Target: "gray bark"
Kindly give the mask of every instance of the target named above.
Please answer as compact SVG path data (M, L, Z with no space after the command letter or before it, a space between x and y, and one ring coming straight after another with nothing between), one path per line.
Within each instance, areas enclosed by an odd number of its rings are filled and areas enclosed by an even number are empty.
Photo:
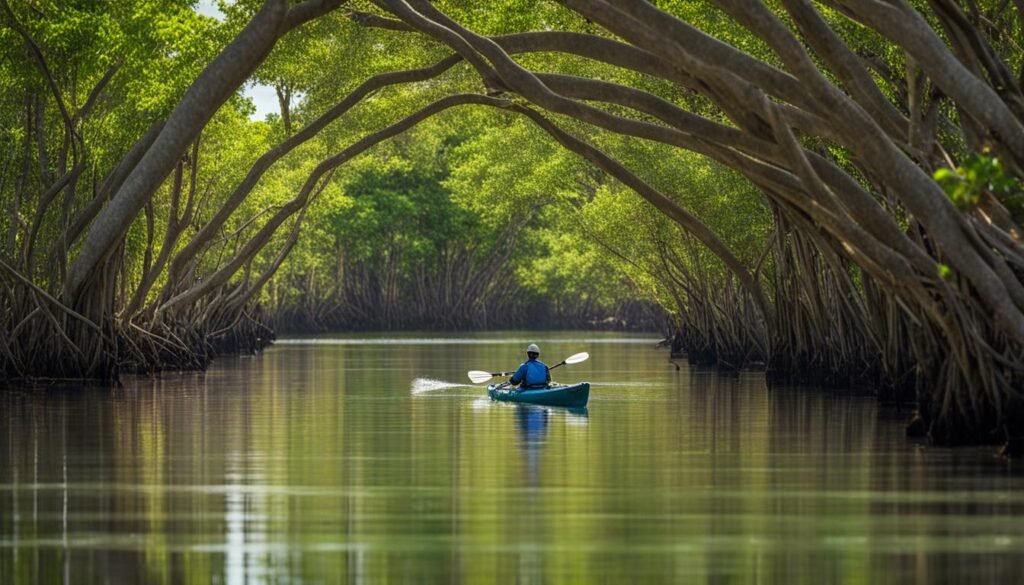
M118 191L92 224L78 256L70 267L65 285L65 295L73 300L97 266L106 260L117 247L131 223L148 200L169 174L180 157L199 134L219 107L230 97L263 61L279 38L290 29L337 7L344 0L308 0L289 10L287 0L266 0L264 5L248 24L202 72L170 115L153 144L134 168Z

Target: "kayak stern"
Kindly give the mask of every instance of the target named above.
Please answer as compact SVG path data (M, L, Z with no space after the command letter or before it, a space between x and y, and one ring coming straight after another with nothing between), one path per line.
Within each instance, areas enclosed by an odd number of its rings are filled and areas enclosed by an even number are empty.
M576 384L566 385L553 384L542 388L521 390L501 385L488 385L488 394L491 399L499 401L525 403L549 406L555 406L573 408L585 407L589 397L590 384L586 382L581 382Z

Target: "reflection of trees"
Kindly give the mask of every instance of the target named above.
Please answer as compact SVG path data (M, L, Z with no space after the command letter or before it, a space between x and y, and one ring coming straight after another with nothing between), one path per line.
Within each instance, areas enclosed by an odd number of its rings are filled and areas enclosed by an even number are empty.
M398 350L339 346L305 352L281 347L256 360L235 360L206 374L130 382L123 390L0 394L0 539L22 543L18 548L0 547L0 582L63 583L66 565L75 583L211 583L293 581L398 582L564 582L716 581L779 582L812 571L844 581L886 582L910 571L933 580L976 566L980 578L1001 582L1019 566L1011 544L1001 551L953 556L942 549L1016 531L1015 478L993 472L962 453L906 450L899 425L878 421L874 399L786 388L767 390L759 377L724 377L688 369L679 374L677 386L596 388L588 418L560 410L475 403L471 396L405 397L410 372L455 367L468 358L442 357L421 347ZM630 379L652 371L659 354L629 353L620 375ZM501 347L473 347L473 364L501 362Z

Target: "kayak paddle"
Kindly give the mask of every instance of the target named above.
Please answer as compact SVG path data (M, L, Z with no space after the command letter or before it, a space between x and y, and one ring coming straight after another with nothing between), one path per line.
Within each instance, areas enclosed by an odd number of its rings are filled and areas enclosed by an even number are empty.
M563 365L569 364L570 365L580 363L589 359L589 354L586 352L582 352L573 355L569 357L555 365L548 368L550 370L554 369Z
M508 372L490 373L486 371L475 370L467 372L469 379L474 383L481 383L487 381L493 377L500 376L510 376L516 372ZM589 358L588 352L582 352L573 355L555 365L548 368L550 370L554 369L562 365L581 363Z
M510 376L516 372L507 372L491 373L484 371L469 371L467 374L472 383L482 383L496 376Z

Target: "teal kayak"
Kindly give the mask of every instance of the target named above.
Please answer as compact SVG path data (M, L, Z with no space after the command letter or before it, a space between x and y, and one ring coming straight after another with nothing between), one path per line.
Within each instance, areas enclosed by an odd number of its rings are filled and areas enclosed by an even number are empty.
M488 394L491 399L499 401L527 403L548 406L555 406L573 408L578 408L586 406L589 396L590 385L587 381L569 385L552 384L541 388L521 390L501 384L488 386Z

